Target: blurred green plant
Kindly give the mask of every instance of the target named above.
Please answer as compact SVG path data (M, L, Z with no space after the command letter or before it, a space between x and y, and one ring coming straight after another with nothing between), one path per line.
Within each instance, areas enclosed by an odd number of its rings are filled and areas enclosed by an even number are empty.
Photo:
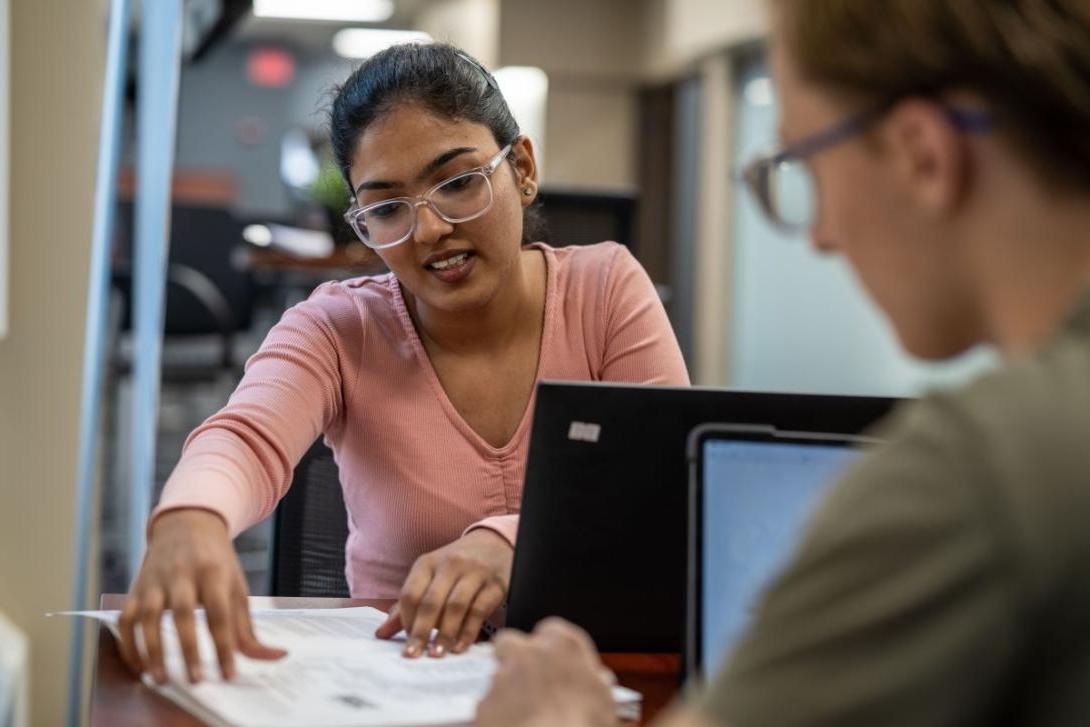
M337 166L331 162L324 162L321 167L318 176L307 188L311 200L322 207L325 213L328 229L336 244L350 244L358 239L343 217L351 202L349 191Z
M330 161L322 165L318 175L308 188L309 195L316 202L324 206L331 212L339 216L346 211L350 203L349 192L338 167Z

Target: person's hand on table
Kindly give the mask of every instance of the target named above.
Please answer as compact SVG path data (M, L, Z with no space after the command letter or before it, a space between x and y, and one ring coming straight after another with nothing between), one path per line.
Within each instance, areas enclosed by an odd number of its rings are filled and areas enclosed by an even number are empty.
M390 639L404 628L407 638L404 656L419 657L425 650L434 657L463 652L476 641L483 623L503 602L507 594L513 557L513 548L505 539L493 531L484 528L471 531L457 540L416 560L405 582L398 602L390 612L389 619L376 630L376 637ZM438 636L428 643L433 629L438 629Z
M600 727L616 725L615 707L610 687L614 677L603 665L589 636L573 624L558 618L551 618L540 622L531 635L511 630L503 630L493 638L497 666L490 689L478 706L475 724L479 727L541 727L556 725L575 727Z
M190 681L195 683L203 678L197 640L194 609L203 605L223 678L230 679L235 676L235 650L254 659L278 659L285 655L285 651L263 645L255 637L250 617L247 586L224 521L212 512L196 509L182 509L164 513L154 523L144 560L120 615L119 623L121 656L133 672L149 672L158 683L167 681L160 626L163 611L171 609ZM140 628L146 655L137 648L136 631Z

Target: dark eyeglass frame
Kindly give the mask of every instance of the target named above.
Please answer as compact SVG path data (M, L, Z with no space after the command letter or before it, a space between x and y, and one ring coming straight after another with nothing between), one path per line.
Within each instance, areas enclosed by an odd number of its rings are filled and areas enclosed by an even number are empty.
M791 144L758 156L745 165L738 176L757 202L766 218L776 226L788 232L798 232L808 227L784 219L777 209L769 191L768 179L772 171L778 166L792 162L800 162L865 131L889 112L900 99L895 99L855 114L803 138ZM993 130L997 122L994 115L984 110L942 105L942 110L951 124L962 133L983 133Z

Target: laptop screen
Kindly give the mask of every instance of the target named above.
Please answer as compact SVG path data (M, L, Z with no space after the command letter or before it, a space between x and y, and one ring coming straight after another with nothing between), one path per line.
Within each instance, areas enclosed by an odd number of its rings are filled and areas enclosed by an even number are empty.
M701 453L703 502L702 517L700 667L705 676L718 672L734 644L748 627L751 615L769 581L784 567L804 531L808 519L826 489L860 452L845 444L780 442L712 438L704 440Z

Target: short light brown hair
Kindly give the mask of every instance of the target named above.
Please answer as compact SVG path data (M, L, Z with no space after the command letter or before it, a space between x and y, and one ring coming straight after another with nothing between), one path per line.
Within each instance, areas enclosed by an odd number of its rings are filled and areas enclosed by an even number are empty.
M998 117L1002 130L1048 180L1090 189L1090 0L770 0L785 34L788 52L804 78L857 103L883 103L910 96L935 96L957 89L983 97Z

